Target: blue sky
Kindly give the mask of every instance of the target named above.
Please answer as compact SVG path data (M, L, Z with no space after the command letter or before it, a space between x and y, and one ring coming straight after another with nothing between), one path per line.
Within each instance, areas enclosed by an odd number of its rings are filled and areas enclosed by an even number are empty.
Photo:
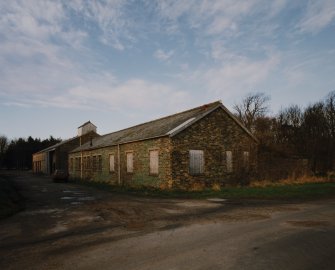
M75 136L77 127L88 120L97 125L99 134L106 133L220 99L229 109L249 92L263 92L271 97L271 113L275 114L283 107L293 104L304 106L321 99L335 89L335 0L298 1L280 0L129 0L58 0L43 1L35 0L0 0L0 133L10 138L31 136L45 138L50 135L63 138Z

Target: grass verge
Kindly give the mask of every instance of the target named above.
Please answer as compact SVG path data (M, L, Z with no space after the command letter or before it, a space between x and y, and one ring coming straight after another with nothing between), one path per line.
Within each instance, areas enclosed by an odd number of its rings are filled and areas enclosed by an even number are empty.
M246 187L229 187L221 188L221 190L215 191L211 189L207 189L200 191L168 190L163 190L145 187L127 187L113 186L106 183L87 181L78 181L77 179L76 183L120 194L142 196L172 198L181 198L200 199L217 197L215 198L236 199L260 199L275 200L279 199L292 200L309 200L318 199L335 198L335 182L317 183L291 184L276 186Z
M3 176L0 176L0 219L11 215L17 212L23 208L23 200L22 196L18 193L14 183L7 178Z

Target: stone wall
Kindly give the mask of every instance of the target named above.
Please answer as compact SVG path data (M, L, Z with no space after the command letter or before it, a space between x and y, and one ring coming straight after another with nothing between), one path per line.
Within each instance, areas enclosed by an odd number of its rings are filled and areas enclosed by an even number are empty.
M165 188L171 181L171 165L170 161L171 157L171 145L169 137L162 137L162 138L146 140L119 145L120 153L119 157L118 146L112 146L80 152L72 153L69 154L69 163L75 163L75 159L82 157L81 162L82 169L78 170L69 164L70 178L80 178L102 182L107 182L114 185L141 186L147 186ZM159 171L157 175L150 175L149 166L149 150L159 150ZM132 174L127 172L126 152L133 152L133 170ZM101 170L93 170L93 166L92 162L93 156L98 156L101 155L102 165ZM114 171L110 173L109 156L114 154ZM84 157L89 157L91 165L86 166L84 164ZM119 181L119 166L120 168L120 184ZM118 161L120 157L120 165Z
M121 160L121 178L124 184L130 186L137 185L146 186L161 187L166 186L171 178L171 167L170 163L171 157L171 147L170 138L166 137L155 139L129 143L120 146ZM149 150L159 150L159 171L158 175L150 175L149 166ZM134 159L134 168L133 173L126 173L126 152L133 151Z
M173 148L172 155L172 172L173 186L180 187L191 188L195 185L199 185L210 186L215 183L223 184L244 183L249 181L256 168L256 153L257 143L222 109L219 108L214 111L172 138L172 144ZM197 175L191 175L189 171L189 150L204 150L204 170L203 174ZM232 151L233 170L231 173L227 171L226 160L226 151ZM243 152L249 152L249 160L248 164L244 164L243 159Z

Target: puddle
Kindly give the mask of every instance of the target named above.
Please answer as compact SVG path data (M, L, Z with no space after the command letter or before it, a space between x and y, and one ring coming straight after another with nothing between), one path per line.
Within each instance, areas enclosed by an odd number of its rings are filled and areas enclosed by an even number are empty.
M169 214L180 214L185 212L183 210L173 209L164 209L165 212Z
M217 207L220 205L218 204L211 203L204 201L184 201L186 202L177 203L178 206L185 207L204 207L208 208Z
M77 202L71 202L71 204L81 204L81 201L91 201L95 200L95 197L91 196L82 197L76 196L77 197L71 196L65 196L60 198L62 199L60 200L74 200Z
M207 201L216 202L225 202L226 200L227 199L217 198L211 198L207 199Z
M105 220L100 216L81 216L76 218L76 222L97 222Z
M76 202L71 202L71 205L80 205L84 203L80 202L74 201Z
M83 196L88 195L84 192L72 190L63 190L63 193L69 193L69 195Z
M57 224L56 226L51 229L47 231L47 234L51 234L63 232L68 230L68 227L63 224Z
M81 197L76 199L79 201L91 201L96 199L93 197Z

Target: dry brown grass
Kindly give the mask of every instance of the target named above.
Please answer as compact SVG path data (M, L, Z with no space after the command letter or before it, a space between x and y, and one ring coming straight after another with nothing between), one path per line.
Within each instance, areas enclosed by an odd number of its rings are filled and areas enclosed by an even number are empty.
M215 191L220 191L221 189L221 187L219 183L213 183L212 186L212 190Z
M275 186L279 186L297 184L316 183L323 183L332 182L335 180L328 177L306 176L300 176L302 177L295 178L291 178L283 179L276 181L263 180L250 183L251 188L252 187L262 187Z

